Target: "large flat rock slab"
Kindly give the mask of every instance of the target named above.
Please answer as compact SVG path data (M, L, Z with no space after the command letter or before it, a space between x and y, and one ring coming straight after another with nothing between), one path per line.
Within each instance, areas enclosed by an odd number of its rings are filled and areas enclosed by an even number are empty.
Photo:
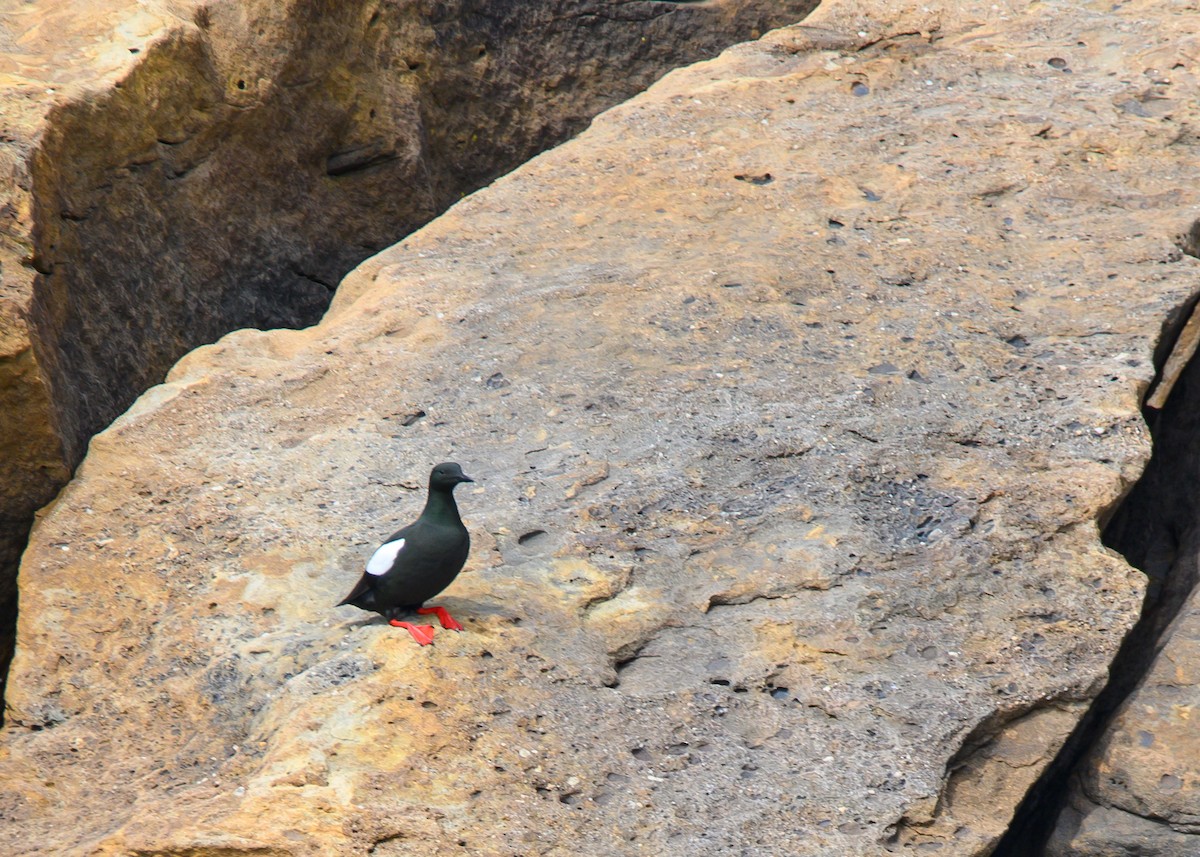
M785 29L669 77L355 271L321 325L300 332L238 332L190 355L93 444L77 477L39 523L21 570L21 615L0 764L3 851L14 854L731 854L989 853L1022 797L1106 681L1108 663L1140 610L1144 577L1099 543L1098 526L1137 477L1150 449L1139 411L1161 329L1195 291L1197 262L1176 247L1198 204L1191 18L1151 4L831 4L808 25ZM458 495L475 543L471 560L443 601L467 627L419 649L406 634L337 603L377 542L415 513L430 464L457 459L479 483Z
M0 672L8 664L17 563L36 510L51 500L82 458L90 441L189 350L239 327L304 327L320 319L339 280L357 263L395 242L465 195L584 127L593 115L643 89L669 69L709 57L728 45L802 18L817 0L605 4L586 0L543 0L531 3L348 0L332 4L269 0L30 0L0 6L0 514Z

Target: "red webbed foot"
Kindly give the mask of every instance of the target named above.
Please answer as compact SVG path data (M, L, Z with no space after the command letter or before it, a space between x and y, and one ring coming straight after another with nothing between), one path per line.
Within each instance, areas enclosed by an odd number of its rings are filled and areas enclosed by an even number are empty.
M425 646L433 643L434 633L434 628L430 625L415 625L408 622L392 619L389 624L396 627L407 629L419 645Z
M422 615L434 614L437 616L442 628L458 631L463 631L464 627L457 621L451 617L446 608L438 606L420 608L416 612Z

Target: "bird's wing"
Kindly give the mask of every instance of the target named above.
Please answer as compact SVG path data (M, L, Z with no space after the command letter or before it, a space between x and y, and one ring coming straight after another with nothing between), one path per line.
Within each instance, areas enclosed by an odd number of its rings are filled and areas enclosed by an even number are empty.
M377 581L392 568L405 545L413 525L409 525L394 533L378 548L367 562L365 572L349 595L340 602L338 606L354 602L370 594L363 604L370 605L374 600L374 591ZM374 609L370 606L357 605L367 609Z
M366 565L366 573L371 575L380 576L392 569L406 543L405 538L398 538L384 543L374 553Z

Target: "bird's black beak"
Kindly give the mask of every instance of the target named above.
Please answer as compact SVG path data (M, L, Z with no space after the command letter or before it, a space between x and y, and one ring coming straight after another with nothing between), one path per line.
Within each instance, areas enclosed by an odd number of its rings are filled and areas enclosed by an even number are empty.
M473 483L476 481L465 474L461 474L459 480L460 482L464 482Z

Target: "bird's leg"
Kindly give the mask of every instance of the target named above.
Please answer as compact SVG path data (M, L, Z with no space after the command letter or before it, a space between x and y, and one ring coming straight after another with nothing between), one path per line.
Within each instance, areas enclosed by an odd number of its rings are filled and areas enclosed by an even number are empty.
M438 606L419 608L416 612L423 615L436 614L443 629L459 631L465 630L461 624L451 617L446 608Z
M389 624L396 627L407 629L420 646L427 646L433 642L434 632L434 628L430 625L415 625L411 623L394 619L390 619Z

